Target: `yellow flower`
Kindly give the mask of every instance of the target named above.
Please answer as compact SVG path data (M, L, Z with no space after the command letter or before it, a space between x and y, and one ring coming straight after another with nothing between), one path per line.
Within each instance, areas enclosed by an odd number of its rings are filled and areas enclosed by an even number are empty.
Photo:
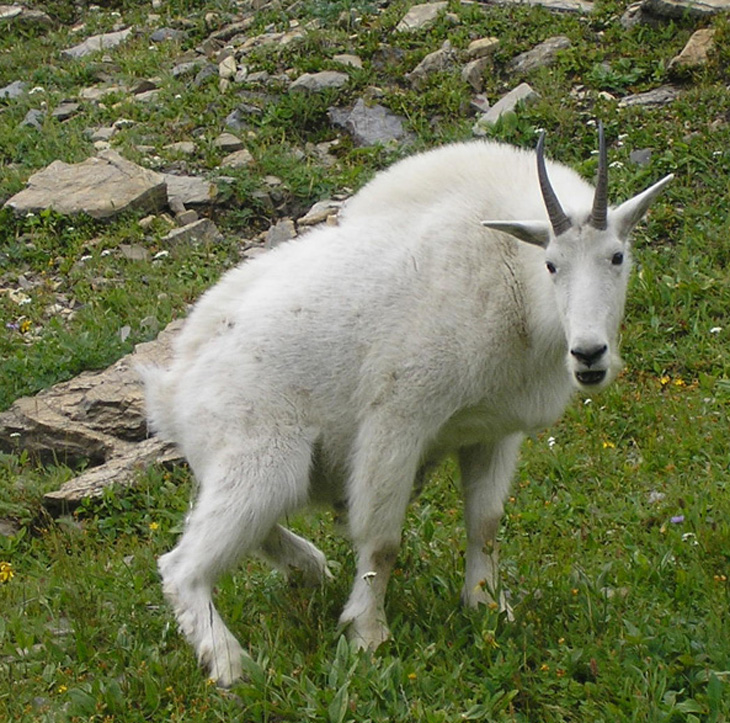
M6 583L10 581L14 576L14 571L12 567L11 563L3 561L0 564L0 583Z
M58 686L57 691L60 694L66 693L68 689L66 685L61 684L61 685Z
M660 384L663 386L667 386L671 381L670 377L665 375L660 378Z
M19 331L24 334L28 332L31 328L32 324L31 320L27 319L24 319L20 322L19 327Z
M408 679L413 681L417 679L417 674L414 672L412 672L407 675Z
M153 521L149 523L149 529L152 531L154 531L158 529L159 528L159 524L158 523Z
M686 382L682 379L678 378L673 381L674 386L681 387L682 387L686 386Z
M610 441L604 441L602 447L603 445L603 449L613 449L616 447L615 443L614 443Z

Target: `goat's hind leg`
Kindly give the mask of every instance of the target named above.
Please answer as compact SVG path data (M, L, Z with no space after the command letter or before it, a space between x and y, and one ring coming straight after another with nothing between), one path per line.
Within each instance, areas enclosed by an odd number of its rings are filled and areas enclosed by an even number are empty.
M176 547L159 559L159 570L163 579L163 591L173 606L181 630L195 649L200 664L208 669L210 677L225 688L241 677L243 649L220 617L213 603L212 590L216 580L243 556L255 552L264 542L279 518L299 506L306 496L308 480L308 453L300 442L298 450L292 444L288 448L279 442L270 449L254 451L245 456L230 457L210 467L218 472L201 480L199 497L187 521L185 530Z
M308 587L315 587L324 581L332 578L325 556L315 545L284 527L280 525L275 525L263 543L260 549L260 554L275 567L285 574L292 583L300 583Z

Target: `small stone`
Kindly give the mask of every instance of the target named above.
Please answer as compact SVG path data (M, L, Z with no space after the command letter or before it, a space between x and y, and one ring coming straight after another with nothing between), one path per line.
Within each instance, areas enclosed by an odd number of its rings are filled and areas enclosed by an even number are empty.
M491 59L487 56L483 56L469 62L462 70L462 79L470 85L474 91L479 92L483 90L484 82L483 74L486 69L491 63Z
M184 226L189 225L195 222L199 219L197 212L192 209L189 209L175 215L175 223L180 227Z
M405 76L414 88L419 88L424 82L429 75L447 70L453 67L456 63L456 54L449 40L446 40L440 49L426 55L420 63L409 73Z
M45 113L38 109L31 109L26 114L23 120L20 124L21 127L28 126L33 127L39 130L41 129L45 118Z
M214 146L225 152L234 152L243 149L244 145L242 141L235 134L224 132L217 137L213 142Z
M498 38L492 37L486 37L472 41L467 48L467 56L471 59L477 59L492 55L498 49L500 42Z
M349 78L347 74L335 71L322 71L317 73L305 73L298 77L291 85L289 90L292 92L316 92L322 90L342 87L348 82Z
M80 107L79 103L69 101L65 101L60 104L52 111L51 115L58 120L61 121L67 120L77 113Z
M525 103L530 102L539 98L539 94L535 91L526 83L522 83L515 88L502 98L483 115L478 120L473 128L474 134L478 136L486 134L485 126L495 124L503 114L514 110L520 102Z
M174 41L181 42L187 37L185 31L166 27L158 28L151 34L150 39L156 43L167 41Z
M127 28L119 31L92 36L88 38L80 44L71 48L60 51L65 56L77 59L101 50L115 47L127 39L132 32L132 28Z
M265 248L271 249L279 245L296 237L296 228L294 222L291 218L284 218L279 221L267 231L265 238Z
M245 167L254 162L254 157L247 149L243 148L228 155L221 161L221 167L234 168L238 168Z
M707 64L710 54L715 48L714 42L715 28L706 28L698 30L692 35L680 54L673 58L669 64L669 69L688 68L695 68Z
M169 144L164 146L165 150L186 155L190 155L194 154L196 150L196 146L194 142L188 141L182 141Z
M193 176L182 176L171 174L163 174L167 187L167 193L170 205L175 201L179 201L185 206L205 206L214 203L218 192L217 186L204 178Z
M332 217L336 217L343 202L330 199L315 203L305 215L297 220L298 226L312 226L327 221Z
M557 36L548 39L530 50L515 57L508 65L508 69L513 73L524 74L528 73L540 67L545 67L550 65L556 60L558 52L571 47L571 41L565 36Z
M136 102L147 103L152 103L158 100L160 92L161 91L156 89L140 93L133 96Z
M229 55L218 64L218 71L219 77L223 79L230 79L235 76L238 68L236 60L233 55Z
M678 89L670 85L666 85L643 93L627 96L619 101L619 107L643 106L652 107L658 107L666 105L677 99L680 93Z
M159 83L157 80L147 79L142 79L137 81L134 85L130 87L130 92L135 95L158 89L159 87Z
M180 228L173 229L161 240L170 245L175 245L195 243L220 243L224 238L211 219L204 218Z
M404 127L402 118L396 115L382 105L369 105L360 97L352 109L331 107L328 111L328 115L333 125L343 128L351 134L356 145L361 146L368 146L406 139L408 135Z
M17 80L2 88L0 88L0 98L9 99L16 99L24 95L27 91L28 84L23 81Z
M362 60L358 56L349 54L341 54L333 56L333 61L341 65L349 67L362 68L363 66Z
M401 20L396 27L396 32L413 32L430 28L434 25L440 13L448 8L448 2L434 2L422 4L412 6Z
M149 251L145 248L139 245L133 244L120 244L118 247L122 255L122 257L128 260L139 261L145 261L149 259Z
M649 149L638 149L631 152L629 157L631 162L639 166L643 167L649 165L651 159L652 151Z
M109 141L117 132L117 128L112 126L108 127L103 127L91 128L86 131L92 142L101 141Z

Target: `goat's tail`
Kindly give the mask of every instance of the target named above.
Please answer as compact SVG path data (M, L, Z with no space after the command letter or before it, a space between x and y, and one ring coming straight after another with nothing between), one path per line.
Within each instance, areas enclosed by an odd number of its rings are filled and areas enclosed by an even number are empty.
M177 442L178 438L173 405L175 385L173 375L170 371L154 365L139 365L135 368L143 381L145 396L146 414L149 428L160 437L171 442Z

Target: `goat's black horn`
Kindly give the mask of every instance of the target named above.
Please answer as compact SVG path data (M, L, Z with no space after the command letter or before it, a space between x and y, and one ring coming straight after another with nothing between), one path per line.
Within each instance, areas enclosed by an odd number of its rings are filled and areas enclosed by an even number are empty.
M590 225L596 229L604 231L607 227L608 195L608 176L607 153L603 127L603 123L599 122L598 128L599 134L599 163L597 179L593 205L589 221Z
M560 235L569 229L572 225L569 219L563 210L557 197L550 183L546 169L544 155L544 140L545 134L543 131L540 136L537 146L537 161L538 177L543 199L551 225L556 236Z

